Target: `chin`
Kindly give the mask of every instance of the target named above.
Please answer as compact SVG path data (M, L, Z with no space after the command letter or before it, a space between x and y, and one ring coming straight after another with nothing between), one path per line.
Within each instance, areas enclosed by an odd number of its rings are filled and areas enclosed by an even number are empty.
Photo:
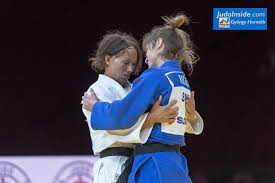
M128 79L126 80L121 80L120 83L122 85L124 85L128 83Z

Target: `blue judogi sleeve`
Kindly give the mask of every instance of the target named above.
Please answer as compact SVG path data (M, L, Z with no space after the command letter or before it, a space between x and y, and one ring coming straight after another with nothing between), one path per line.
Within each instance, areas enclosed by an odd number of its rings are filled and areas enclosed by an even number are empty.
M161 71L156 68L152 68L147 70L138 78L133 82L133 86L131 91L124 99L110 103L104 102L97 102L94 106L91 115L91 127L95 130L114 130L127 129L131 127L136 123L138 119L146 110L150 105L155 103L160 94L159 91L160 86L159 84L161 79L159 78L162 76Z

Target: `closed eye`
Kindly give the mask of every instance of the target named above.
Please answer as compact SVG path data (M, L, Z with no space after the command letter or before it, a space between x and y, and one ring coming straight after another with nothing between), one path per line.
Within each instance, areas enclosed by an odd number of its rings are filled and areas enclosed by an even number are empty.
M122 63L126 65L129 64L129 61L125 60L121 62L124 62Z

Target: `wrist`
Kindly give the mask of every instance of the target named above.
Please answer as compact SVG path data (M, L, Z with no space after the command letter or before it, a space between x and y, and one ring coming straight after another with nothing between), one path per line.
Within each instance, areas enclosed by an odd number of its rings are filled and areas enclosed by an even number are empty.
M187 120L191 123L192 123L197 121L198 117L195 112L193 116L192 114L192 117Z

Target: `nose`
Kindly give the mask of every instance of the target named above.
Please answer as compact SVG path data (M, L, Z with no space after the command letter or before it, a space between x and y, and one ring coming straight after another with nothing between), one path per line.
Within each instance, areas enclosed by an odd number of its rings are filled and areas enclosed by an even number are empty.
M133 70L134 72L135 66L131 64L127 67L127 72L131 74L132 74Z

